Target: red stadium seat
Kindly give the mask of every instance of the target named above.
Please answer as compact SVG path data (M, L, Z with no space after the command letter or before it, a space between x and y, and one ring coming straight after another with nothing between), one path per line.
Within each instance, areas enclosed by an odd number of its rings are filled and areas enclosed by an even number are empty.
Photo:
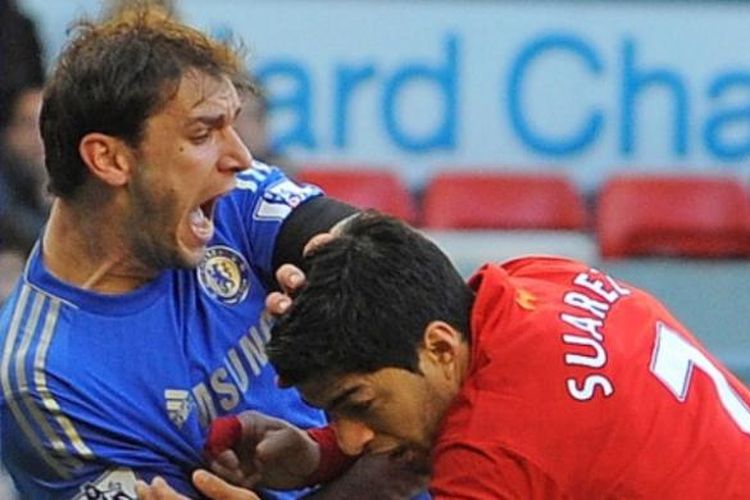
M551 173L483 172L452 171L440 173L428 184L423 205L424 225L431 229L552 229L579 230L585 228L586 214L582 197L566 177Z
M402 219L409 222L415 222L415 208L411 195L393 171L382 167L346 165L310 165L302 168L296 176L298 180L319 186L330 196L351 204L360 208L373 208Z
M656 175L616 176L606 182L600 194L597 212L597 230L601 254L609 258L636 256L729 257L750 256L750 203L747 192L739 182L731 178L719 177Z

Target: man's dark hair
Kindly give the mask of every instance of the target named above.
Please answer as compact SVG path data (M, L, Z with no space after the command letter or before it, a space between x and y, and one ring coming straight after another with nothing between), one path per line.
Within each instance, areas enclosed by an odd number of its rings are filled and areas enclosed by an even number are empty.
M120 138L136 149L140 144L147 119L160 110L177 91L181 77L192 68L216 77L227 76L241 90L250 89L249 82L239 51L171 18L167 12L141 3L101 23L80 21L75 28L75 34L60 57L46 89L40 121L51 191L63 198L72 198L88 178L88 170L79 155L79 143L87 133L99 132Z
M315 378L353 373L370 373L386 367L403 368L419 374L418 349L422 342L426 325L436 320L444 321L468 336L473 293L444 253L432 242L400 221L374 212L367 212L348 223L340 236L311 253L303 262L308 283L295 297L291 309L275 324L266 352L284 383L296 385Z

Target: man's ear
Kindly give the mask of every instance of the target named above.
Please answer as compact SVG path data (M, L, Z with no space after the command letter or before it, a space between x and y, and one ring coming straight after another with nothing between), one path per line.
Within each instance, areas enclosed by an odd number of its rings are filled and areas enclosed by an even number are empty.
M121 140L115 137L101 133L94 132L84 135L79 144L79 153L83 161L95 177L106 184L114 187L126 185L131 177L134 164L134 156L130 148Z
M457 360L463 340L462 333L444 321L433 321L427 325L424 332L423 345L424 354L430 359L439 364L448 366L452 364Z

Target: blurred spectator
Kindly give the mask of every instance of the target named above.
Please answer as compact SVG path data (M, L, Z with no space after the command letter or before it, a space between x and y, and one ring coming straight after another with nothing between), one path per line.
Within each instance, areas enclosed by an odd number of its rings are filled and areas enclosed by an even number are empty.
M258 93L250 93L244 98L242 110L235 121L235 128L238 134L250 151L254 159L264 163L282 168L287 175L293 176L296 172L295 166L290 163L288 159L274 150L271 144L268 128L268 105L264 91L258 82L254 80L254 85Z
M47 216L49 201L44 189L45 179L43 148L39 130L39 115L42 98L42 88L34 86L20 89L8 89L0 92L0 108L7 111L0 114L0 250L10 250L27 253L33 245Z
M0 91L5 92L11 89L24 88L30 86L42 86L44 78L41 48L36 27L32 21L18 10L15 0L0 0ZM6 112L5 108L0 107L0 115Z
M9 251L0 251L0 307L10 294L15 283L23 268L24 259L20 253ZM4 469L0 468L0 498L5 499L9 497L3 494L5 485L4 484L7 480Z
M23 266L23 253L27 252L35 240L46 214L46 205L42 191L44 175L42 146L38 128L38 115L44 78L41 47L35 24L18 10L15 0L0 0L0 305L4 301ZM0 498L15 498L6 476L0 470Z

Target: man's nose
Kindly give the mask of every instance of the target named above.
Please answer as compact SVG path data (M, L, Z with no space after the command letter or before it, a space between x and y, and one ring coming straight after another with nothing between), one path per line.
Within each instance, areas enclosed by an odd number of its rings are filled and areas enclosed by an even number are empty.
M236 173L246 170L252 165L253 158L248 148L244 143L237 132L230 126L225 133L226 149L220 160L220 169L223 171L228 171Z
M375 437L375 433L367 426L363 423L344 419L338 419L331 424L337 437L338 444L342 451L349 455L358 455L362 453L366 447Z

